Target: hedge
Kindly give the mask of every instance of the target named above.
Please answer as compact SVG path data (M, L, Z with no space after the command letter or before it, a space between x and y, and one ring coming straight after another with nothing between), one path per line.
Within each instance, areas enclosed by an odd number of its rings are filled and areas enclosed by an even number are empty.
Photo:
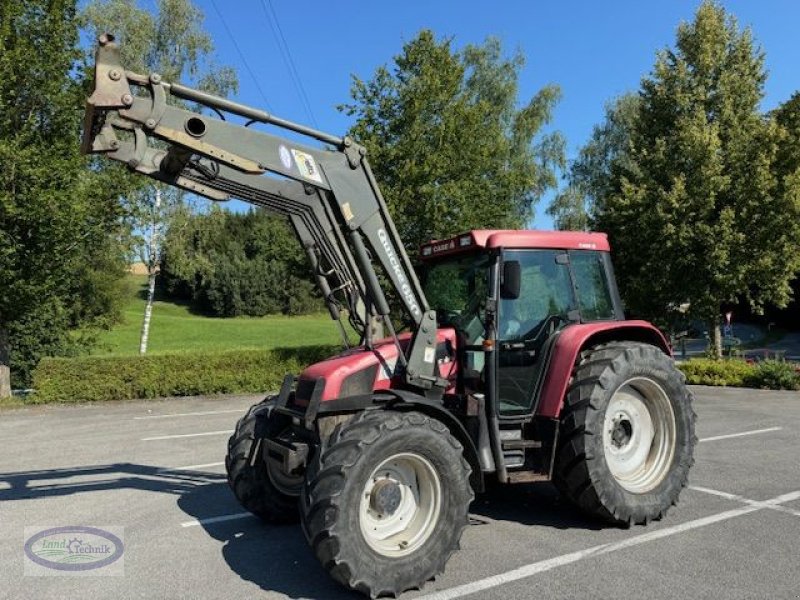
M304 367L334 354L337 347L325 346L166 354L158 355L108 357L92 356L72 358L43 358L33 372L34 393L25 398L24 403L79 402L135 399L227 393L258 393L278 389L286 373L299 373ZM796 364L779 361L752 363L736 359L726 360L692 359L679 365L689 384L800 390L800 375Z
M158 355L109 357L91 356L72 358L46 358L41 360L33 373L33 394L26 398L26 403L73 402L100 401L227 393L258 393L277 389L287 373L299 373L304 367L334 354L337 348L329 346L311 346L309 347L241 350L218 352L179 353Z
M688 384L703 385L760 388L760 389L795 390L800 389L800 373L798 365L789 362L773 360L767 360L756 363L752 363L739 359L719 360L699 358L680 363L679 368L685 373Z
M753 373L755 366L743 360L734 359L726 360L719 360L703 358L697 358L678 364L680 368L686 376L688 384L699 385L744 387L745 378Z

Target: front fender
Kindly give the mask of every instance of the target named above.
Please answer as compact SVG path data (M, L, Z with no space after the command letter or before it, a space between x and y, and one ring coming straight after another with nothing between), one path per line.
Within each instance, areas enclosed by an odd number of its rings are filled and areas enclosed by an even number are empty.
M370 395L353 396L327 401L320 404L317 416L322 417L339 414L345 414L367 409L408 410L415 410L443 423L454 437L460 442L464 450L464 455L472 470L470 479L473 489L477 492L484 491L483 473L480 465L478 452L475 443L461 422L438 401L433 401L409 391L389 389L380 391Z
M553 348L537 408L537 415L550 418L559 418L573 369L580 352L584 349L597 344L613 341L634 341L652 344L671 356L671 349L666 339L659 329L650 323L642 320L625 321L599 322L573 325L566 328L560 333Z

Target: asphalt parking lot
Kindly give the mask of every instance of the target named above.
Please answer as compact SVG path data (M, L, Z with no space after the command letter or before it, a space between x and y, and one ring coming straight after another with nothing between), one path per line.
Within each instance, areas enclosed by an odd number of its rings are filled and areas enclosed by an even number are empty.
M189 399L66 407L36 407L0 412L0 598L358 598L332 582L310 553L299 527L268 527L242 512L225 484L223 462L226 441L235 420L257 397L230 397L223 399ZM625 530L600 526L563 505L548 484L514 486L475 501L471 509L472 521L444 575L402 598L448 599L597 598L800 598L800 393L696 387L699 443L690 486L663 521ZM25 576L23 553L26 527L66 526L124 527L124 576Z

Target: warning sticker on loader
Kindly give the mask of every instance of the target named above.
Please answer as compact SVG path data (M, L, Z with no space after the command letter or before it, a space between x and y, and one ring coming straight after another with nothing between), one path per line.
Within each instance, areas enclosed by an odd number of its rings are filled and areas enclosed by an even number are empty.
M295 149L290 150L301 175L306 178L322 184L322 177L314 159L311 155Z
M423 360L427 363L433 363L435 359L435 348L430 347L426 347L424 351L424 355Z

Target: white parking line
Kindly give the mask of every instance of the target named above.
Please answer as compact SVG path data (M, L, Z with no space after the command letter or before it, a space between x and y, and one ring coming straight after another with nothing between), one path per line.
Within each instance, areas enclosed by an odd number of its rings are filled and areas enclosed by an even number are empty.
M153 415L139 416L133 417L134 420L153 419L176 417L196 416L200 416L235 413L244 413L244 409L232 409L228 410L207 411L197 412Z
M150 441L165 440L196 437L216 435L231 435L232 430L223 430L221 431L216 431L196 433L186 434L182 434L158 436L153 437L141 438L141 441Z
M469 583L418 597L417 600L452 600L500 586L588 558L607 554L653 541L748 514L780 504L800 499L800 491L795 491L760 503L726 511L673 526L645 533L616 542L603 544L586 549L530 564L525 566Z
M784 506L771 504L746 498L739 495L703 487L699 486L688 486L688 488L695 491L720 497L752 506L774 510L796 516L800 516L800 512Z
M751 430L737 433L722 435L699 439L698 442L707 442L754 435L776 431L781 430L783 427L773 427L769 428L755 430Z
M216 462L210 463L184 466L168 468L161 468L157 470L160 472L190 471L199 470L221 466L225 464L224 462Z
M181 527L185 528L227 521L249 517L255 517L251 512L243 512L242 513L238 513L196 520L193 520L181 523Z

